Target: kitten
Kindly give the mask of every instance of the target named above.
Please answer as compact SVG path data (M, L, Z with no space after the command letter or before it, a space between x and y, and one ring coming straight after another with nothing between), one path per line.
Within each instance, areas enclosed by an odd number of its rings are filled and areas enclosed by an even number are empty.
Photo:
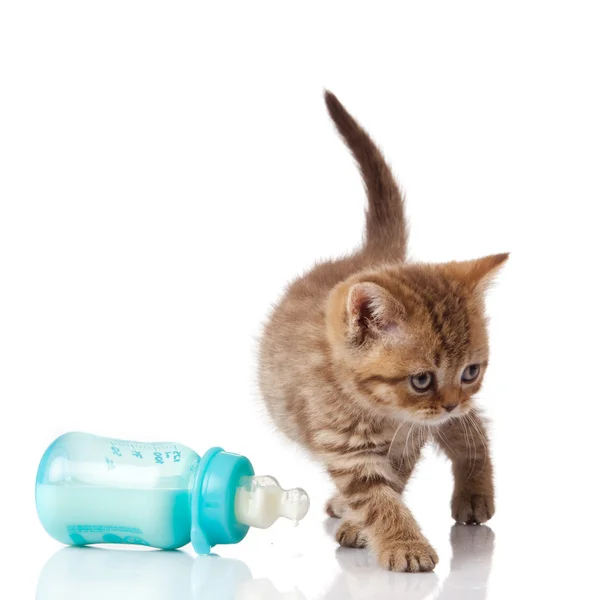
M283 432L309 449L326 467L338 490L327 506L328 515L343 519L335 537L342 546L371 548L383 566L394 571L432 571L439 559L402 499L402 493L426 442L432 439L452 461L455 485L451 504L452 518L461 523L483 523L495 513L492 474L485 424L473 403L473 395L480 389L488 362L488 342L483 296L488 283L509 254L499 254L470 261L435 264L406 264L407 227L404 216L403 198L389 168L378 148L332 93L325 92L325 100L330 115L361 169L368 197L365 241L360 249L348 257L320 264L291 284L267 323L261 342L259 374L261 390L271 415Z

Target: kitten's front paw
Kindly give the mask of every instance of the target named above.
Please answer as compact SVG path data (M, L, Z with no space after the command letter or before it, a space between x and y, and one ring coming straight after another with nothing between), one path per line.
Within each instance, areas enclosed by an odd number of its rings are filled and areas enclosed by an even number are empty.
M434 569L439 560L437 553L433 548L424 538L420 540L402 541L400 540L386 543L380 546L377 553L380 564L384 567L392 571L403 572L428 572Z
M351 520L344 520L341 524L336 533L336 539L341 546L352 548L365 548L367 544L367 539L363 533L361 525Z
M473 524L480 524L486 522L492 517L495 511L493 495L462 493L453 497L452 502L452 516L458 523Z

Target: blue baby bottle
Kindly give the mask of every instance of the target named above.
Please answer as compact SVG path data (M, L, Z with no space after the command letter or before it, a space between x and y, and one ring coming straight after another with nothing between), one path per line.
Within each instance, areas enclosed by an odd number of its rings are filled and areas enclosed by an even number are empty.
M256 476L248 458L213 447L201 456L188 447L173 443L145 443L101 437L85 433L67 433L54 441L43 455L38 469L36 485L36 506L41 523L52 537L67 545L83 545L105 543L138 544L164 549L176 549L191 542L197 554L208 554L214 545L237 543L244 538L250 527L268 528L281 516L298 523L306 514L309 507L308 495L302 489L282 490L274 477Z

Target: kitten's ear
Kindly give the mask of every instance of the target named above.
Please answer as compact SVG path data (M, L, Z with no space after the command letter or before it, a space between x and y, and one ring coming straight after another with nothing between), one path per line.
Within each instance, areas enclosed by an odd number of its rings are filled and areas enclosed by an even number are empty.
M351 286L348 292L346 303L347 322L349 338L354 342L361 344L368 336L386 338L397 342L406 339L406 331L402 324L403 307L386 289L374 283L368 282L361 282Z
M477 259L466 261L448 263L446 266L448 272L452 277L461 281L467 285L472 292L483 292L487 287L497 273L500 268L510 256L507 252L501 254L491 255Z

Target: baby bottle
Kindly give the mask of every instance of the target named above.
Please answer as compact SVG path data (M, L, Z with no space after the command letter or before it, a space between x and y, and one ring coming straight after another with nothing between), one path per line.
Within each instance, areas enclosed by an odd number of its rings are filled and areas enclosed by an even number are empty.
M269 528L281 515L297 523L305 516L309 507L308 495L302 489L282 490L274 478L267 476L255 476L252 465L246 457L227 452L220 448L211 448L202 457L184 445L172 443L146 443L106 438L84 433L66 433L53 442L43 455L38 469L36 485L36 506L41 523L52 537L65 544L80 545L103 543L139 544L164 549L176 549L191 542L197 554L209 554L213 545L237 543L244 538L250 527Z

